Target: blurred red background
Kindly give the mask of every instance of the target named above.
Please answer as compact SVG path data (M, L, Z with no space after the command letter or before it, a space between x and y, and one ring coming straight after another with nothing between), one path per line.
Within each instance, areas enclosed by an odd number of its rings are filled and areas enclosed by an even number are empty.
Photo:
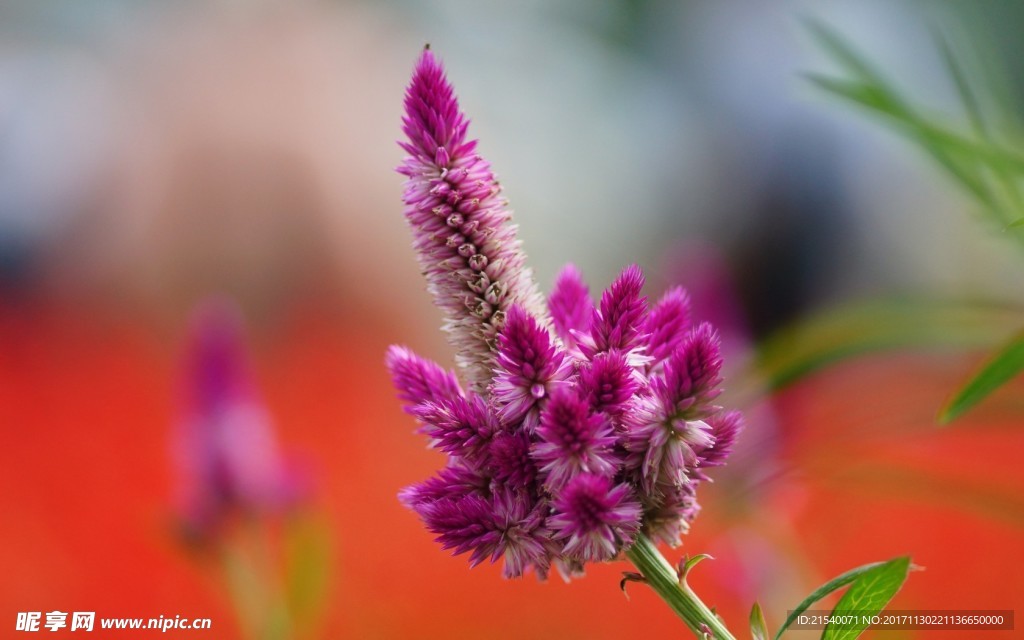
M735 628L742 629L753 596L761 599L772 625L811 587L855 565L908 553L925 571L912 573L893 609L1013 609L1024 594L1024 575L1011 569L1024 559L1019 383L956 428L941 430L930 424L936 401L962 374L963 362L953 359L904 355L864 358L826 372L780 395L774 407L780 428L777 474L746 489L741 468L703 492L704 511L683 548L668 554L708 552L719 558L695 569L692 582ZM50 302L0 316L0 390L2 509L0 560L7 576L0 589L5 618L27 610L96 610L100 616L187 616L213 619L212 637L236 637L229 602L217 586L217 568L188 553L176 535L169 497L174 483L168 452L169 427L177 415L172 385L180 355L174 333L83 304ZM312 507L332 530L333 561L322 637L512 638L517 637L604 638L685 636L685 629L642 584L629 585L629 601L617 589L624 562L598 567L574 583L501 580L497 566L470 570L464 558L450 558L394 497L399 488L429 474L440 463L398 408L381 362L386 345L400 339L400 327L340 313L309 299L285 313L272 340L255 335L253 351L258 377L285 449L307 460L315 490ZM946 631L941 637L973 637L971 633ZM756 423L747 436L758 440Z

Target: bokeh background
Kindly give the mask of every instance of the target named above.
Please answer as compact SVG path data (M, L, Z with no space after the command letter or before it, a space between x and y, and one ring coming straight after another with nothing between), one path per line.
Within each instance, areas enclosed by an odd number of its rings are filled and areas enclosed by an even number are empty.
M182 359L190 313L209 294L233 297L244 314L255 377L282 449L300 461L309 491L304 513L329 537L327 594L309 636L328 638L601 638L685 636L685 629L642 584L618 591L623 562L595 568L579 582L503 581L496 566L475 568L441 550L394 495L441 464L399 409L382 364L387 344L403 343L446 364L452 357L419 276L401 214L398 137L402 96L413 62L426 41L445 62L485 154L502 178L538 279L546 291L562 263L575 261L598 291L625 265L637 261L648 272L651 296L672 282L686 282L728 335L735 379L748 381L755 345L780 328L832 305L877 297L915 297L996 302L1024 317L1024 255L909 143L811 87L802 73L831 70L801 21L814 16L842 32L909 93L951 119L963 117L931 32L937 27L968 51L980 46L1001 69L1010 99L1024 98L1023 8L1016 2L529 0L524 2L11 0L0 5L0 515L0 636L12 635L17 611L86 610L108 617L210 617L214 630L170 636L234 638L241 633L215 563L187 547L176 524L171 438L181 414ZM953 427L935 427L935 411L984 356L983 350L897 350L849 359L778 391L745 394L751 424L732 466L701 494L704 510L682 552L713 554L691 577L697 589L742 634L751 602L759 598L772 628L814 586L853 566L906 553L927 570L912 575L892 606L901 609L1013 609L1024 603L1024 384L1015 381Z

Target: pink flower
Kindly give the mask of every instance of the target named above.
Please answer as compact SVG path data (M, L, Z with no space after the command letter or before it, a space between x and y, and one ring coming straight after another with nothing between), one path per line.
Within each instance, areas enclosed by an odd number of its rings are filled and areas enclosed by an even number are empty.
M417 503L414 507L423 519L428 529L437 534L437 540L444 549L455 549L455 554L470 553L470 563L472 567L488 558L493 562L500 558L504 560L504 577L521 577L528 568L534 569L541 578L546 577L549 565L549 533L544 525L546 507L532 499L527 493L500 490L489 498L473 495Z
M625 353L632 366L638 366L650 360L645 354L646 346L645 322L647 311L646 298L641 295L645 280L642 272L637 265L629 265L603 294L601 299L600 308L594 310L589 334L582 336L578 339L582 353L590 360L599 354L614 350Z
M633 410L626 418L627 428L626 447L630 454L627 460L628 466L638 470L645 494L658 494L660 485L677 486L688 483L700 461L696 452L711 448L715 441L711 428L705 419L721 410L709 402L719 394L721 360L718 336L709 325L703 324L688 333L664 365L664 372L651 376L646 394L639 398Z
M179 472L179 498L185 523L190 533L200 538L210 538L232 513L271 513L290 507L303 496L294 469L287 467L278 447L270 419L256 391L243 345L240 314L234 306L224 300L211 300L200 307L193 316L185 365L185 411L176 434L176 459Z
M388 352L388 366L407 411L419 419L432 444L449 455L449 465L432 478L401 491L399 499L417 513L444 548L469 554L471 564L504 559L504 576L517 577L529 570L544 578L552 565L566 576L579 576L586 562L611 560L643 531L655 539L677 545L699 510L695 492L707 469L723 463L743 425L740 416L712 404L721 391L721 357L717 333L706 323L690 329L689 298L681 288L672 289L648 310L643 272L635 265L625 268L594 306L580 273L570 265L560 273L545 311L537 293L492 174L466 137L467 123L438 62L428 50L418 61L406 98L404 149L410 154L399 171L406 175L405 212L414 232L414 244L430 290L446 314L445 326L470 389L463 391L453 373L395 346Z
M648 354L651 360L650 364L652 368L660 364L674 352L676 347L683 338L690 323L690 301L686 291L680 287L673 287L653 306L648 316L644 330L649 334L648 341Z
M471 461L478 460L486 451L492 439L499 431L498 420L488 405L478 396L473 396L444 399L439 402L423 402L414 409L413 413L423 424L422 432L430 438L433 446L451 455Z
M603 475L581 474L574 477L554 502L555 514L548 520L556 538L566 540L563 552L567 557L576 558L583 562L592 561L604 561L613 559L622 547L631 543L639 530L642 510L630 487L624 484L612 486L611 480Z
M532 455L540 466L539 470L548 489L557 491L576 475L585 472L613 476L621 463L614 451L614 447L618 441L606 416L593 412L587 402L572 391L564 391L554 395L543 413Z
M622 351L614 350L595 356L588 366L580 367L580 388L594 410L616 416L622 414L627 408L640 385L636 372L630 365L626 356Z
M568 348L575 347L577 334L581 334L589 329L593 314L594 306L589 294L589 290L578 269L570 263L564 267L558 276L548 302L553 324L558 336Z
M445 370L435 363L419 357L405 347L393 346L387 351L386 364L391 373L393 381L399 392L399 396L405 403L405 410L411 413L415 412L417 406L425 402L450 402L465 396L454 373Z
M552 392L567 385L567 380L571 372L571 366L562 349L552 342L551 336L535 319L517 305L510 308L503 330L498 334L496 373L490 392L491 399L498 408L498 414L504 424L513 424L522 421L527 431L532 431L538 423L541 409Z

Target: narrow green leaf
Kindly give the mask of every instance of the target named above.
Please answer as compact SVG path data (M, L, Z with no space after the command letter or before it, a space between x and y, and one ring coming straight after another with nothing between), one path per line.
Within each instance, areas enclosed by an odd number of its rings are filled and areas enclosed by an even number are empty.
M815 603L835 591L855 581L862 575L876 568L883 566L888 563L878 562L860 566L844 573L821 586L804 599L788 616L775 635L775 640L779 639L783 633L798 617L802 613Z
M819 88L844 100L862 107L877 115L883 116L903 134L915 142L955 179L974 197L983 203L987 210L995 210L999 207L979 171L979 166L986 163L1010 166L1003 171L1024 171L1024 163L1018 163L1019 158L1011 153L992 149L990 145L981 145L941 126L927 120L913 112L905 102L884 86L837 79L815 74L806 74L807 79Z
M759 603L755 602L750 613L750 627L753 640L768 640L770 637L762 610Z
M1015 238L1024 242L1024 235L1008 224L1018 219L1024 210L1024 199L1018 184L1024 175L1024 156L1017 150L1002 145L993 138L984 120L979 100L968 82L970 77L958 62L946 40L936 33L937 42L970 121L973 135L966 135L920 113L890 85L884 79L856 49L830 28L819 22L808 21L807 28L820 47L850 75L851 79L838 79L813 74L808 77L814 85L840 99L866 109L892 126L930 156L956 183L981 204L984 212L1001 228L1014 231Z
M906 580L910 567L910 557L900 557L875 567L861 574L842 597L831 613L832 617L841 616L852 616L859 621L855 624L847 624L839 626L827 625L822 636L822 640L850 640L858 637L869 624L870 617L879 613L900 589Z
M978 100L972 90L966 73L954 53L948 41L936 32L934 36L943 55L944 60L962 101L975 133L988 144L994 143ZM1007 213L1005 217L1016 217L1024 210L1024 199L1021 195L1017 181L1008 171L996 170L994 172L1009 202L1009 207L1013 213Z
M1017 152L998 145L990 140L971 137L940 124L915 112L904 100L883 86L854 81L838 79L813 73L804 75L812 83L823 90L885 117L948 169L956 169L954 176L961 180L966 167L984 166L1017 175L1024 173L1024 156ZM977 172L973 170L968 174L972 182L978 179ZM955 167L947 166L951 161Z
M995 169L999 169L1019 175L1024 173L1024 157L1019 152L1006 148L995 143L979 140L928 121L924 121L929 134L949 147L951 151L966 155Z
M1021 310L1008 307L949 301L888 299L863 301L843 305L808 316L773 334L759 344L752 372L760 376L769 389L778 389L839 361L874 351L915 347L952 347L963 348L994 347L998 342L998 337L1019 328Z
M680 583L683 583L693 568L703 560L714 559L711 555L704 553L691 557L684 557L677 571Z
M948 40L936 31L932 35L938 45L944 61L967 113L976 132L983 136L986 135L987 129L978 101L959 62L953 52Z
M840 79L813 73L808 73L803 76L818 88L842 98L856 103L869 109L891 116L895 111L889 96L877 87L866 83Z
M997 43L994 39L972 38L970 42L975 64L971 68L972 76L980 79L980 84L985 87L986 93L995 109L993 114L1001 129L1012 131L1019 134L1021 122L1021 105L1016 92L1017 85L1008 72L1005 55L999 48Z
M1024 217L1022 217L1013 221L1007 225L1007 229L1011 229L1015 228L1024 227Z
M979 372L972 377L954 396L940 412L939 421L944 424L951 422L1024 370L1024 332L1016 336L985 363Z
M804 23L808 31L822 49L826 52L839 64L859 79L880 86L884 85L881 75L848 43L837 32L822 22L812 19L806 19Z

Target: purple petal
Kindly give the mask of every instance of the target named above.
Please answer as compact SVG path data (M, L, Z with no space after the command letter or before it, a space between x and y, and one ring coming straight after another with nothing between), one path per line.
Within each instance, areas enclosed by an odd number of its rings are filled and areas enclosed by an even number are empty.
M739 434L744 428L743 415L738 411L723 411L712 416L707 419L714 442L712 446L696 451L703 467L711 467L724 465L735 444Z
M490 444L488 460L493 472L495 482L512 488L526 490L533 487L537 474L537 468L530 456L531 439L525 431L518 431L513 433L504 432L497 435Z
M654 542L663 542L674 547L681 544L683 535L688 532L690 524L701 510L696 498L696 482L675 487L668 488L653 500L645 499L644 520L644 531Z
M459 498L470 495L489 497L490 478L482 473L480 469L461 464L454 464L443 469L436 475L424 481L405 488L399 492L399 499L407 507L418 511L418 504L439 500Z
M184 413L175 434L174 454L178 469L178 499L188 526L201 536L211 535L231 511L239 510L256 513L272 512L288 508L305 495L301 475L285 459L280 451L270 415L266 411L255 388L243 338L241 313L230 301L213 299L203 304L193 315L185 361L185 390Z
M687 417L699 418L718 409L709 403L722 392L719 388L722 381L720 374L722 365L720 341L717 333L708 323L702 323L687 334L669 359L665 366L664 377L665 382L663 400L667 404L672 404L687 411Z

